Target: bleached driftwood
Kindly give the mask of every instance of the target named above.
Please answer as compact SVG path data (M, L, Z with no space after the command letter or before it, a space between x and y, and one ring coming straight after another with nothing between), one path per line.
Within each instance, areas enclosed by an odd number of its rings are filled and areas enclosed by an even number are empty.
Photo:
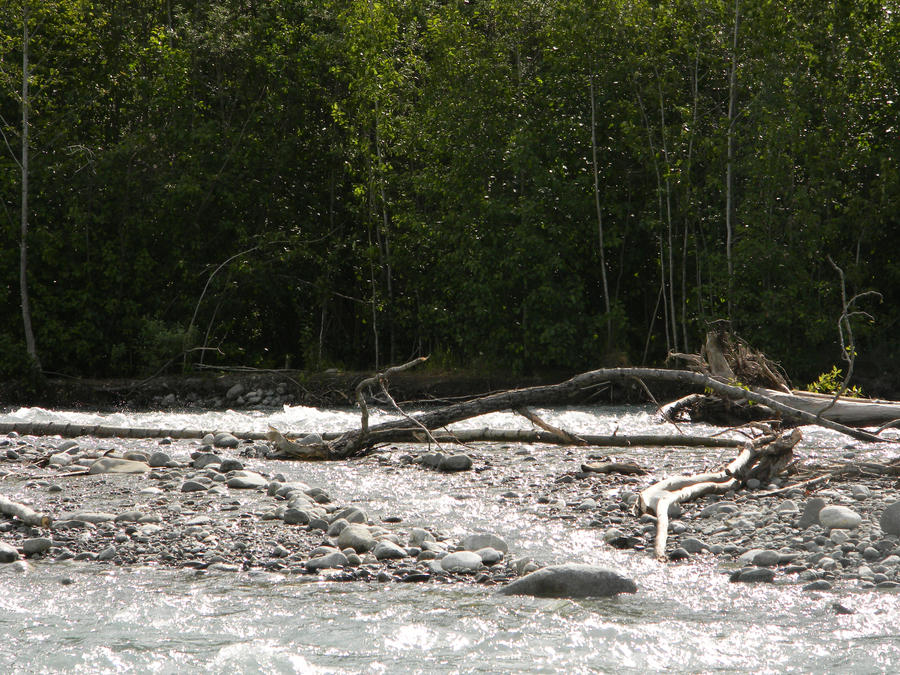
M52 522L52 518L47 514L39 514L26 505L14 502L5 497L0 494L0 513L16 518L28 525L35 527L49 528Z
M655 483L641 492L636 506L639 513L651 513L657 516L657 528L654 550L657 559L664 560L668 529L669 507L673 504L686 502L707 494L722 494L740 487L750 478L769 479L781 473L792 460L792 450L803 436L798 429L779 435L765 435L747 444L737 458L721 470L692 476L685 475L672 477Z

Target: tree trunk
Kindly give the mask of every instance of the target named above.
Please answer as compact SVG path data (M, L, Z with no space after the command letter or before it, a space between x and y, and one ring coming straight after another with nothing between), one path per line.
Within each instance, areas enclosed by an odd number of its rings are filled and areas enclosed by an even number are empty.
M29 128L30 124L29 115L29 87L30 71L29 56L30 38L28 25L30 12L27 1L23 3L23 59L22 88L22 146L21 169L21 220L20 243L20 289L21 307L27 352L40 370L40 365L33 332L27 278L27 244L29 217Z

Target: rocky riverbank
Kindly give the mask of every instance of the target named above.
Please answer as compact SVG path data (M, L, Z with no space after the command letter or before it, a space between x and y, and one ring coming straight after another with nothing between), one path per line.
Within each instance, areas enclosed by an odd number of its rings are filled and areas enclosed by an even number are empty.
M0 439L0 495L53 518L49 529L26 525L9 516L0 516L0 560L25 567L32 561L80 560L105 565L146 565L193 569L198 573L253 570L318 576L335 580L502 584L540 568L541 562L517 556L500 537L482 532L461 536L405 522L403 503L386 513L368 513L359 505L339 501L326 488L289 479L265 458L273 451L267 443L241 442L226 433L196 441L136 441L21 437L14 433ZM864 480L836 482L809 493L800 487L769 495L785 486L779 482L684 505L671 522L668 552L672 564L715 565L735 581L800 585L806 590L826 591L837 586L884 590L900 588L900 504L896 498L897 478L874 477ZM522 513L558 521L564 527L600 530L606 546L651 556L657 521L650 515L635 516L633 507L639 492L657 478L578 471L542 472L528 447L501 446L506 459L472 448L449 463L448 457L414 445L381 452L349 465L356 472L454 471L484 489L483 499L499 492L499 498ZM527 480L501 463L530 467ZM578 461L577 451L558 449Z
M407 526L398 515L371 516L358 506L336 502L325 489L286 479L281 473L268 474L262 461L252 458L269 452L267 447L240 443L232 436L223 433L202 443L162 440L155 449L125 449L87 439L69 440L11 436L0 438L0 494L39 513L48 515L52 523L48 528L30 526L7 516L0 516L0 561L27 567L29 561L88 561L109 565L145 565L195 569L199 572L260 570L292 574L316 574L332 580L468 582L493 585L538 568L531 561L511 559L506 542L486 532L455 539L438 530Z

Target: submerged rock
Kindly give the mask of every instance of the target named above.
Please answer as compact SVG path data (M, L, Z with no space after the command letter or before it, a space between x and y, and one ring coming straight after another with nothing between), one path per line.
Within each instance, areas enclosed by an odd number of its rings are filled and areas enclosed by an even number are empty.
M581 598L590 597L606 597L624 593L635 593L638 587L633 580L612 569L584 564L569 563L544 568L531 573L500 589L499 593L505 595L530 595L538 597Z

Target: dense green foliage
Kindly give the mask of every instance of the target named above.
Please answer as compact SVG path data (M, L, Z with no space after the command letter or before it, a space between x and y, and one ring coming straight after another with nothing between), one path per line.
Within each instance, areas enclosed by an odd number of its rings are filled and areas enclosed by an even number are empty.
M845 271L850 293L877 288L885 302L866 302L875 323L856 318L860 354L883 361L900 355L900 115L900 2L776 0L772 1L376 0L13 0L0 7L0 199L0 310L0 373L15 374L24 357L18 281L19 249L23 2L31 4L31 184L28 276L37 349L44 371L88 375L137 374L198 363L306 367L374 367L430 352L444 365L535 371L584 369L612 361L657 362L670 350L695 351L708 321L730 316L738 333L807 380L838 361L839 284L828 255ZM726 244L726 203L734 205L731 259ZM729 135L734 146L730 203L727 176Z

